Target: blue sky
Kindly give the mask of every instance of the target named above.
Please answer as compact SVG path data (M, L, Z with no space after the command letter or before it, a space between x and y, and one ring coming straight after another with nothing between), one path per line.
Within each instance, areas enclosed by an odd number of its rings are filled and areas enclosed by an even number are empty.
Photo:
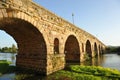
M120 31L120 0L53 0L32 0L35 2L39 4L49 10L61 17L68 21L72 23L72 13L74 13L74 24L79 27L85 30L95 36L103 42L104 44L108 45L119 46L120 44L120 35L119 37ZM8 39L8 37L4 35L6 34L0 32L0 46L10 45L10 44L14 43L13 39ZM8 42L5 42L6 41Z

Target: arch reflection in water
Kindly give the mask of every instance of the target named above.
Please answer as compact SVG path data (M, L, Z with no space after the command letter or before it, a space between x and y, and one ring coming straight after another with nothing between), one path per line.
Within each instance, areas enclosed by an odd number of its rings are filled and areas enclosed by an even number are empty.
M86 61L82 62L78 63L80 62L72 62L67 65L67 66L72 65L80 65L93 66L102 66L102 65L104 62L104 56L97 56L95 57L90 59Z
M100 66L102 64L103 60L103 56L96 56L96 57L86 61L81 63L80 65L93 66Z

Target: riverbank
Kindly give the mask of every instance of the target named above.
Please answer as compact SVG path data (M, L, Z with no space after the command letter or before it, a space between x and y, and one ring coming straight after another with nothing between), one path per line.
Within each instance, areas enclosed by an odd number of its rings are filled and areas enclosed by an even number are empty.
M62 70L61 70L50 75L44 78L44 75L42 79L43 80L119 80L120 78L120 73L119 71L115 69L105 68L98 66L90 66L70 65L72 66L68 66L66 69ZM1 75L7 72L7 73L11 71L16 72L15 69L15 67L11 67L9 66L9 62L5 61L0 61L0 71ZM17 74L16 76L12 74L13 76L12 78L16 80L21 80L25 79L23 80L29 79L31 80L34 76L40 76L39 74L35 75L34 73L27 74L29 73L24 73L26 74ZM40 77L38 77L39 80ZM19 70L18 68L17 70Z
M69 66L66 70L61 70L55 73L51 76L50 76L45 80L51 80L51 78L54 80L119 80L120 78L120 72L119 71L114 69L115 70L108 68L99 67L93 66L86 66L72 65L73 66Z
M0 60L0 75L11 72L15 71L15 66L8 66L12 63L10 61L2 60Z
M91 65L98 66L107 67L115 69L118 69L120 72L120 66L119 68L120 64L119 62L120 60L120 56L116 54L104 54L104 55L97 57L94 59L92 57L92 60L86 61L88 63L83 62L85 63L80 63L82 64L76 63L80 66L81 67L80 65L87 65L85 67L86 70L86 71L82 71L85 73L83 73L74 71L74 69L71 69L69 65L69 67L66 68L68 69L58 71L50 75L46 76L41 75L39 74L35 74L36 72L28 70L26 71L22 69L18 68L17 69L14 65L13 69L15 70L11 71L13 70L9 68L7 72L7 73L4 74L3 72L1 77L0 75L0 80L119 80L119 76L118 78L114 77L106 76L102 76L97 74L97 75L94 73L98 73L99 70L91 67L94 67ZM13 61L12 64L16 62L15 61L14 59L16 58L11 57L14 55L10 53L9 55L9 53L5 54L4 53L2 54L1 52L1 59L9 61L9 62ZM88 68L88 70L86 67L89 66L90 66L91 69ZM105 72L107 74L109 74L109 70L108 73L103 71L101 72ZM93 71L89 71L89 70L93 69ZM8 64L12 65L10 63ZM75 65L77 64L75 63L72 64L76 64ZM83 69L82 67L81 69L83 70ZM91 74L89 73L92 72ZM79 71L78 69L77 71ZM87 70L88 72L86 72Z

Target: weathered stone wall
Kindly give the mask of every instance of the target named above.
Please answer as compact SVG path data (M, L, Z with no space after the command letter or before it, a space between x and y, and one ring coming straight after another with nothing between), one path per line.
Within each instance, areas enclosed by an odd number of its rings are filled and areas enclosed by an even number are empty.
M13 37L16 41L18 45L19 51L17 57L17 66L28 68L41 72L46 73L44 74L49 74L56 71L64 68L66 63L65 51L66 43L67 40L70 35L74 36L76 39L76 41L73 41L73 44L76 44L77 41L79 47L75 48L75 49L79 50L78 55L79 55L77 59L81 59L79 61L81 62L85 60L84 56L86 53L86 42L89 41L90 41L91 50L92 54L91 52L92 58L95 54L95 48L94 44L96 43L98 55L100 55L101 52L102 54L102 48L104 51L105 47L106 46L95 37L87 32L79 28L65 20L61 18L42 7L36 4L30 0L1 0L0 3L0 29L4 30L5 31ZM58 39L59 43L58 49L59 47L59 52L58 54L54 54L54 40L57 39ZM75 59L74 53L70 54L74 56L71 57L74 59L73 61L75 61ZM73 50L74 52L74 47L73 45ZM71 50L72 50L72 49L68 49Z

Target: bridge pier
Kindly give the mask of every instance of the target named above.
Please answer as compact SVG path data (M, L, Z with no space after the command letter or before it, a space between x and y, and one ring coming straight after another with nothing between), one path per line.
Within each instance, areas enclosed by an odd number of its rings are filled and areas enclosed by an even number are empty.
M40 73L43 74L45 74L46 76L47 70L46 69L47 65L46 64L47 60L45 59L41 59L40 61L41 56L39 55L35 56L27 55L19 55L19 53L16 57L17 61L16 59L16 66L20 67L21 68L29 69ZM42 57L44 57L43 55Z
M59 70L64 69L65 65L65 55L63 54L55 54L57 55L51 54L53 55L47 55L47 75Z
M80 62L84 62L85 60L85 53L83 52L81 52L80 57Z

